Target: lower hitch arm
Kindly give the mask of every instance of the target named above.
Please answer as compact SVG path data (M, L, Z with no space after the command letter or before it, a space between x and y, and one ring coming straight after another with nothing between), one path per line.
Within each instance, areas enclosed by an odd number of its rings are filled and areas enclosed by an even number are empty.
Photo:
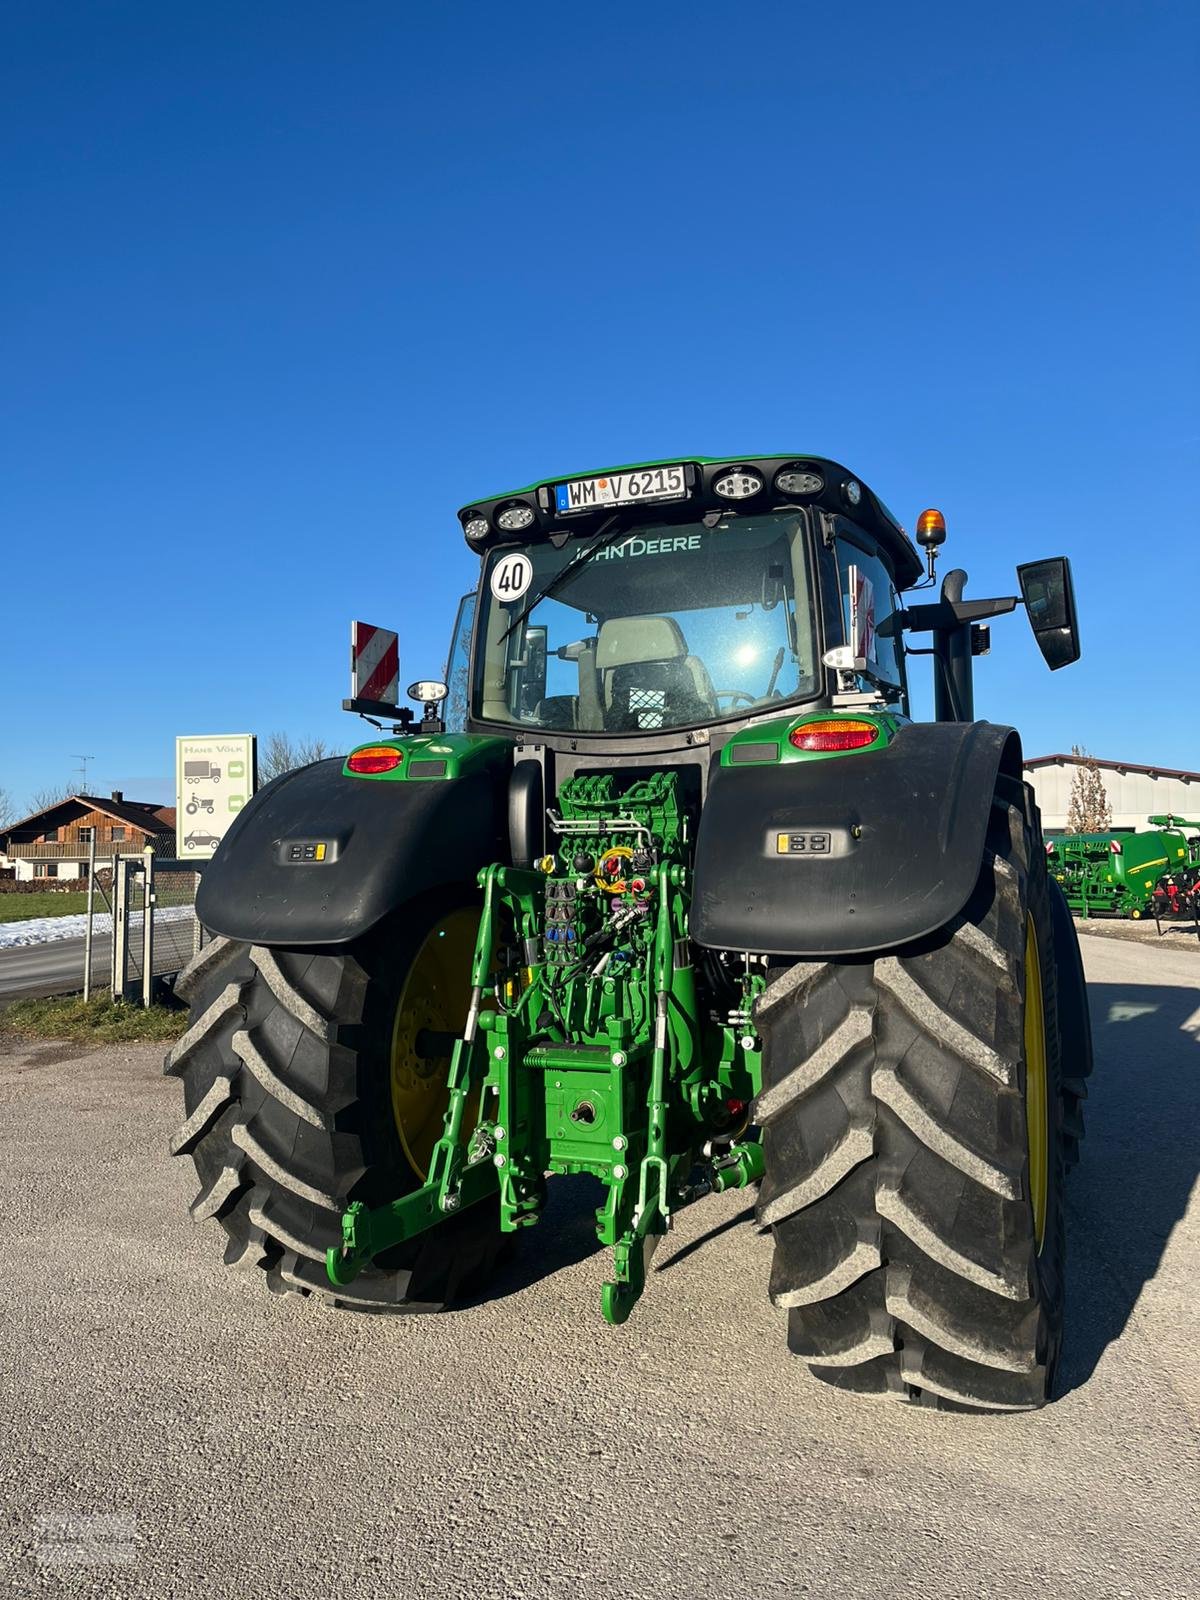
M674 950L667 877L664 873L659 885L659 904L654 949L654 984L656 1005L650 1087L647 1101L649 1122L646 1154L640 1165L638 1195L630 1226L614 1247L614 1277L601 1288L601 1313L611 1325L626 1321L644 1290L648 1262L672 1222L671 1195L672 1179L687 1156L668 1157L666 1143L668 1112L666 1084L671 1043L669 1009ZM763 1151L756 1139L735 1144L710 1164L711 1179L695 1194L749 1186L764 1174ZM676 1203L686 1204L690 1194L683 1188Z
M334 1287L348 1286L375 1257L434 1226L460 1210L497 1192L497 1173L489 1160L460 1168L448 1169L444 1177L372 1210L354 1201L341 1217L342 1244L326 1249L326 1275Z
M627 1320L644 1291L648 1264L669 1224L671 1214L660 1211L658 1194L652 1194L648 1204L636 1211L633 1226L614 1248L615 1277L603 1285L601 1293L602 1314L607 1322L616 1326ZM765 1164L762 1146L755 1140L748 1140L732 1146L711 1164L711 1179L680 1194L676 1209L706 1195L751 1186L763 1176Z
M335 1288L347 1285L377 1256L441 1222L458 1211L498 1192L499 1176L491 1158L495 1143L484 1137L491 1129L481 1122L471 1131L466 1122L471 1095L480 1088L488 1071L488 1055L481 1009L490 978L496 941L496 897L527 897L540 887L540 879L532 871L493 864L478 875L484 898L471 969L472 988L465 1027L453 1047L447 1080L448 1098L442 1133L432 1151L426 1184L414 1191L372 1209L354 1201L341 1217L342 1243L326 1251L326 1274ZM466 1134L474 1134L467 1146Z

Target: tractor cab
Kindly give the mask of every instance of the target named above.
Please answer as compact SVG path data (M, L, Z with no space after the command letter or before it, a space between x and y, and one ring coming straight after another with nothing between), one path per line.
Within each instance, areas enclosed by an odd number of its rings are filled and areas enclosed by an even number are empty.
M822 699L830 686L825 650L853 642L849 630L859 630L861 676L883 702L907 706L895 595L921 571L919 557L892 516L849 472L824 458L698 461L616 469L594 476L548 482L472 504L459 513L467 542L484 556L477 605L471 609L475 651L463 635L454 642L462 684L469 687L458 725L494 732L501 725L543 734L647 736L742 722Z
M625 733L699 726L738 713L810 697L819 691L821 680L805 517L777 511L756 518L724 513L707 525L700 521L666 526L625 517L612 543L605 539L591 551L546 543L494 550L486 560L481 598L475 685L479 720L590 734Z

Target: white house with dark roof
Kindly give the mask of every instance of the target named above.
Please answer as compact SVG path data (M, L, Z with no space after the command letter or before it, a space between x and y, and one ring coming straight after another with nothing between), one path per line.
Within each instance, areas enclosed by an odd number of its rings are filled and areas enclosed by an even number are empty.
M149 843L160 855L175 856L175 809L150 802L127 801L119 789L106 798L82 795L71 796L0 831L0 867L12 868L16 880L86 878L93 839L97 863L109 863L113 855L140 856Z

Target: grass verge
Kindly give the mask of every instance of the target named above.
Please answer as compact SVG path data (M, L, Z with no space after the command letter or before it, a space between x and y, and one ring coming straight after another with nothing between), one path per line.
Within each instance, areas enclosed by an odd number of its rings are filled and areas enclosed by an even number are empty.
M22 894L0 893L0 924L40 917L52 917L73 914L83 914L86 910L86 892L53 892ZM102 911L106 908L102 899L97 893L95 910Z
M96 1043L173 1041L182 1035L188 1024L188 1011L155 1005L148 1009L122 1002L115 1002L107 995L99 995L85 1001L79 996L32 998L15 1001L0 1013L0 1035Z

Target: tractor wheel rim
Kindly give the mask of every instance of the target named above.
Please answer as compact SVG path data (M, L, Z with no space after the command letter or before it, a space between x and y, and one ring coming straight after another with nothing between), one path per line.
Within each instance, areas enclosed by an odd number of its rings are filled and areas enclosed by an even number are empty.
M406 1160L421 1182L426 1179L433 1147L440 1134L448 1101L449 1056L427 1057L417 1053L417 1039L423 1031L461 1036L469 1004L471 963L478 926L478 912L463 908L438 919L424 938L404 978L393 1021L390 1050L390 1085L394 1123Z
M1024 1030L1026 1120L1028 1144L1030 1196L1037 1250L1040 1255L1044 1243L1049 1179L1047 1057L1044 1000L1038 939L1032 916L1028 916L1025 955L1025 997Z

